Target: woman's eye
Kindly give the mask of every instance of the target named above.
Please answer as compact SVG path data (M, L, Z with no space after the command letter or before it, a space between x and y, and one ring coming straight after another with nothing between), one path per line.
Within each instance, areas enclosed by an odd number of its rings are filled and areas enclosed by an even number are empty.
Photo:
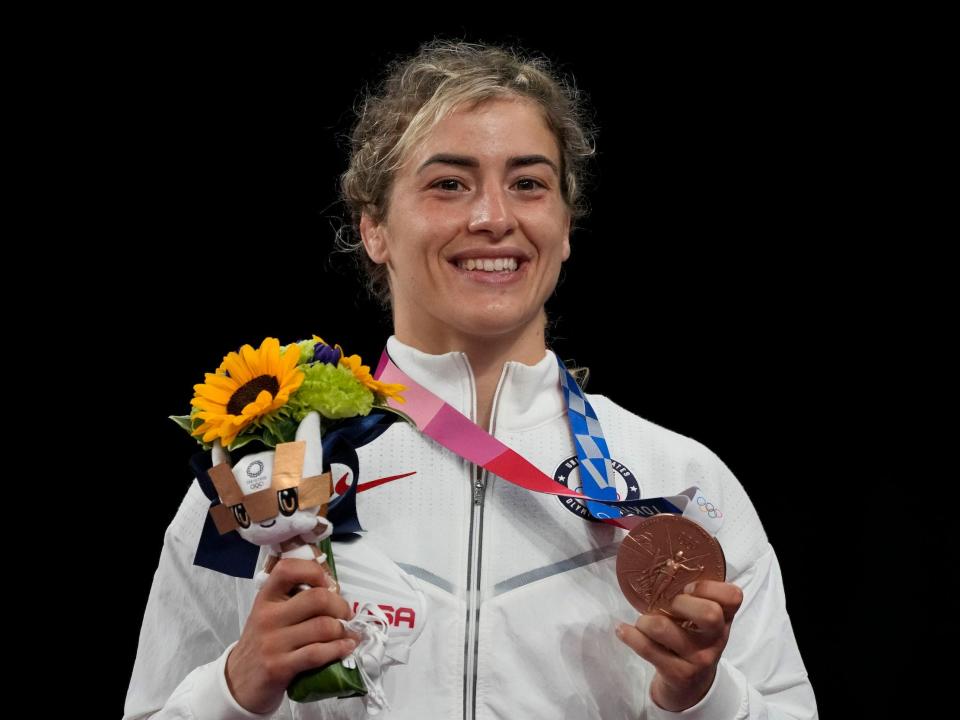
M514 183L520 190L528 192L542 189L546 187L542 182L532 178L521 178ZM464 187L460 180L454 179L444 179L434 182L431 187L446 191L457 191Z
M278 492L278 502L281 513L285 516L291 516L298 508L298 494L296 488L290 488Z
M240 526L247 529L250 525L250 519L242 503L232 507L235 518Z
M517 186L523 186L518 189L525 190L537 190L541 188L545 187L542 183L532 178L520 178L516 183Z

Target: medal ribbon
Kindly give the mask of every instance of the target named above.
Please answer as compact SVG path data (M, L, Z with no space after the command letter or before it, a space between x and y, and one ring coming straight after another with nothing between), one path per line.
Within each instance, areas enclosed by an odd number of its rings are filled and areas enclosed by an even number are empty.
M616 500L616 490L611 481L609 451L596 415L573 378L561 363L561 381L580 466L580 477L587 495L560 484L453 407L411 378L394 363L385 348L373 378L386 383L398 383L405 386L402 404L388 397L389 407L408 418L421 432L461 457L510 482L527 490L546 494L582 499L596 519L629 530L644 518L660 513L680 514L700 524L713 534L719 529L722 513L706 500L697 487L691 487L676 496L622 501Z
M583 392L561 360L557 357L560 370L560 380L566 406L568 419L575 445L579 462L581 483L585 496L596 500L587 500L586 505L592 516L598 519L617 518L624 516L622 509L596 501L616 502L618 498L615 485L610 481L611 473L609 450L603 432L596 414Z

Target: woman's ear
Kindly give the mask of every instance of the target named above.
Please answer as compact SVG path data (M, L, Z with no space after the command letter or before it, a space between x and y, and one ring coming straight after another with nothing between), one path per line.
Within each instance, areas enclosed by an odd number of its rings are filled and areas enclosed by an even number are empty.
M375 223L371 217L365 212L361 214L360 227L360 232L363 244L368 255L374 263L381 264L385 263L388 259L388 251L386 242L384 229L382 223Z

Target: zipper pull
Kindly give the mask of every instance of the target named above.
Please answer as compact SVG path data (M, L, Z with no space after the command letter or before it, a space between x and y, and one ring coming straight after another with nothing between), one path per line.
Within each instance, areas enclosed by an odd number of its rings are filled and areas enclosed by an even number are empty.
M477 465L476 470L476 479L474 485L474 490L473 497L475 505L481 505L484 489L484 485L482 481L483 473L483 469Z

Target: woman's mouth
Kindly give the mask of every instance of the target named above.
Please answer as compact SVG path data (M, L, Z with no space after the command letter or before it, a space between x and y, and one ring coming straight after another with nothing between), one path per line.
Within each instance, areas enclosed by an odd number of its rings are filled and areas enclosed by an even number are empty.
M463 270L483 272L515 272L520 264L516 258L512 257L506 257L504 258L489 258L460 260L457 264L458 268Z
M513 257L503 257L501 258L469 258L450 263L455 269L458 275L470 281L490 285L503 285L516 282L526 275L526 269L530 262Z

